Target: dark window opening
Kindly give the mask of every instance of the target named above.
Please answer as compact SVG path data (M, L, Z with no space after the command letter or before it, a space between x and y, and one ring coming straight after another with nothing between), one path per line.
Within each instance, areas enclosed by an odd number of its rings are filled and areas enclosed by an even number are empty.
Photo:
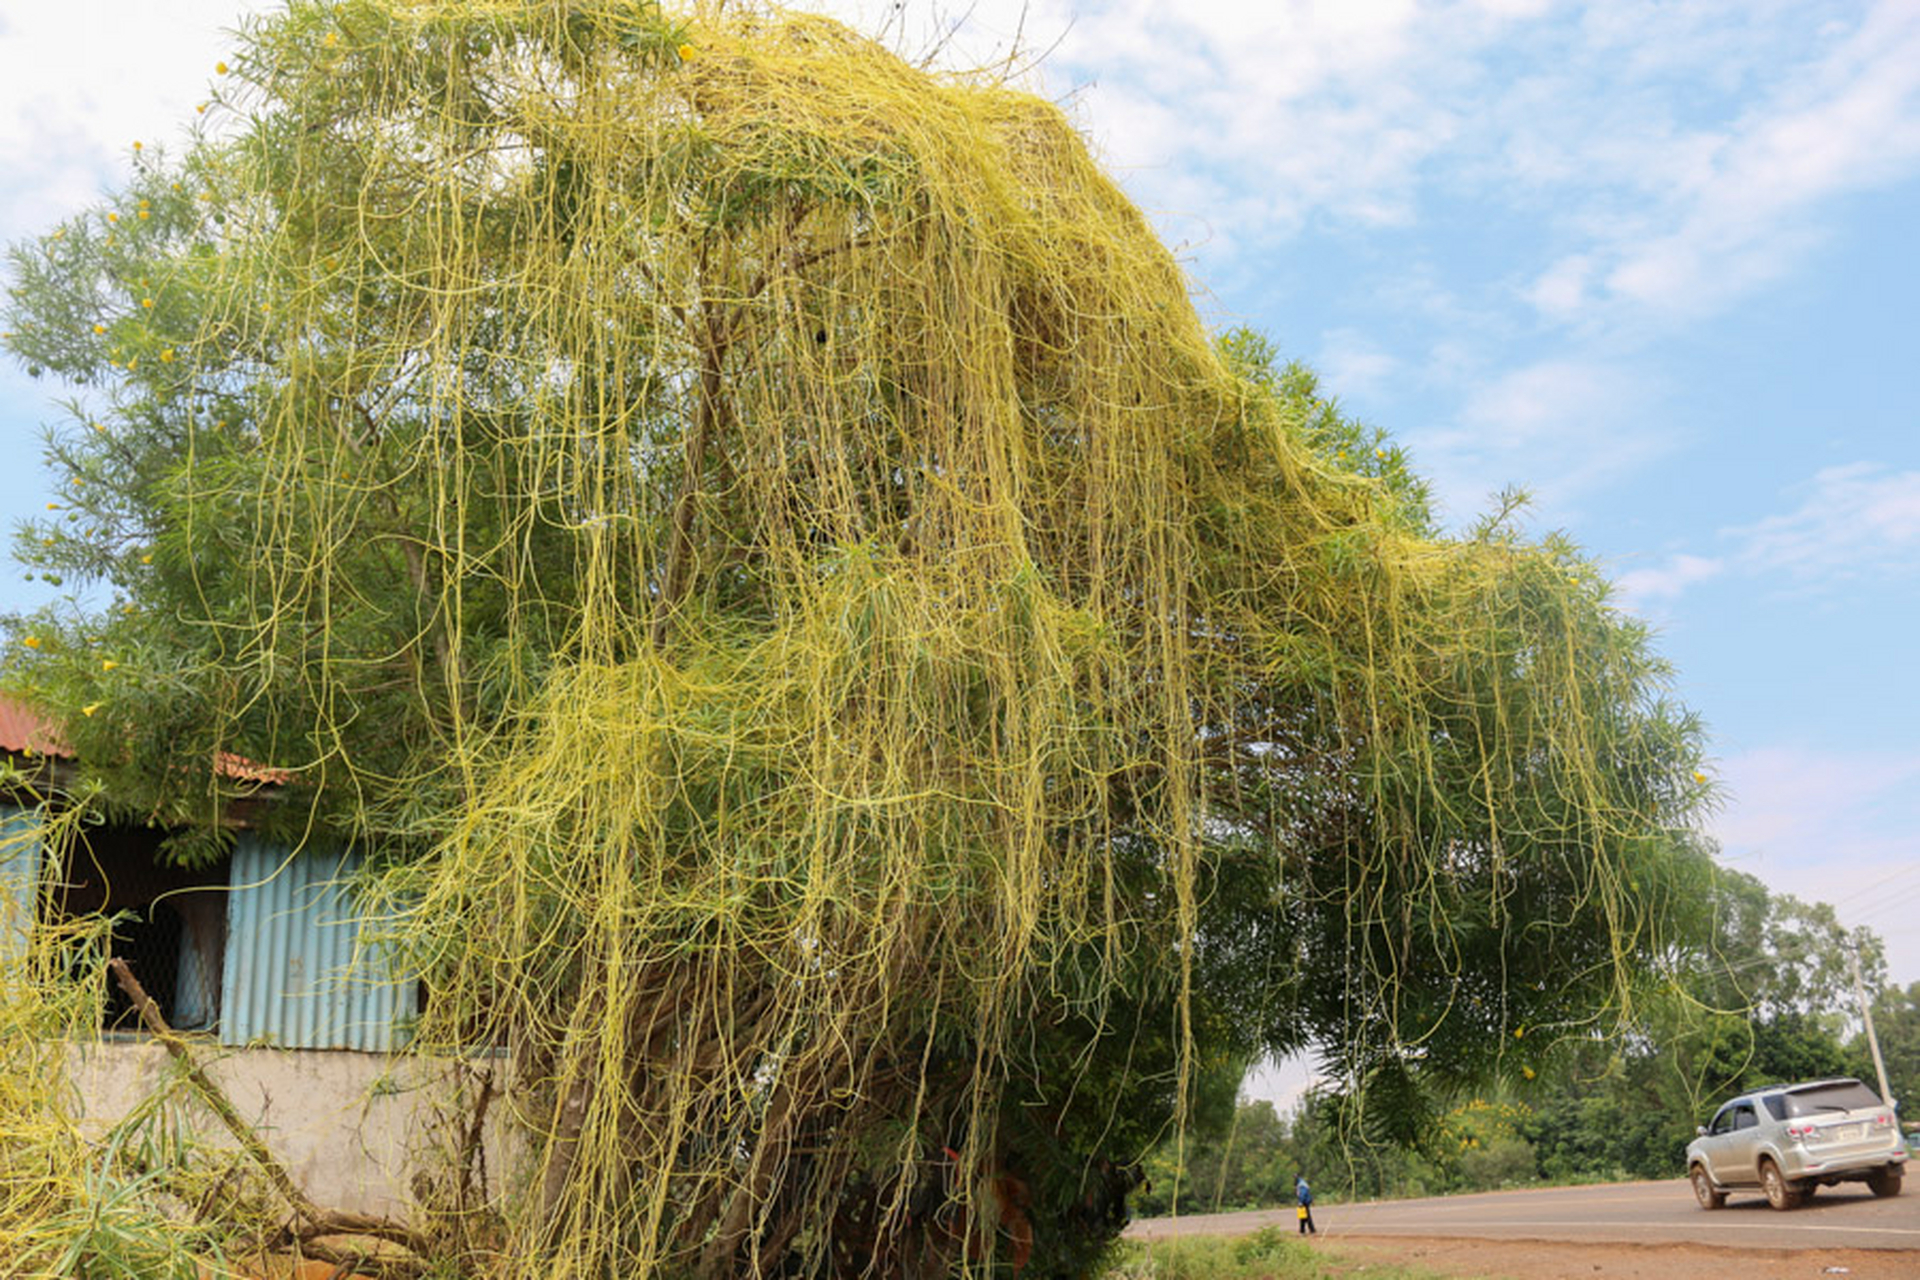
M95 915L115 916L109 953L125 960L168 1024L182 1031L211 1031L219 1025L230 859L224 857L206 868L188 869L158 864L155 857L165 832L149 828L108 824L89 829L46 899L53 918L70 920ZM134 1032L143 1030L130 1000L109 978L105 998L102 1025L104 1030Z

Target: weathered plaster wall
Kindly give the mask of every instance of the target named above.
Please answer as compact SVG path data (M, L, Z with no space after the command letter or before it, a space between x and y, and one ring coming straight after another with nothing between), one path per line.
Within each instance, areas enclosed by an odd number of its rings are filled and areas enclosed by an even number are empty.
M198 1047L197 1058L303 1188L320 1206L407 1218L414 1200L410 1182L417 1170L436 1166L428 1154L455 1141L444 1111L452 1100L448 1069L410 1059L347 1050L231 1049L208 1043ZM72 1078L79 1092L88 1128L103 1132L163 1085L175 1067L160 1044L142 1039L101 1041L73 1046ZM203 1108L193 1103L188 1109L200 1138L225 1146L234 1145L223 1127ZM484 1147L490 1176L500 1169L496 1110L490 1118ZM183 1102L192 1095L183 1089L176 1092Z

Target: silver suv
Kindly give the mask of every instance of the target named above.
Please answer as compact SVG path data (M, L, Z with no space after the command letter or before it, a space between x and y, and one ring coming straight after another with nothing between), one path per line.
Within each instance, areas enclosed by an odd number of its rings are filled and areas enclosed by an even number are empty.
M1898 1195L1908 1154L1891 1107L1860 1081L1846 1078L1761 1088L1726 1102L1686 1149L1691 1184L1702 1209L1720 1209L1730 1189L1757 1187L1775 1210L1795 1207L1818 1186L1864 1180L1877 1197Z

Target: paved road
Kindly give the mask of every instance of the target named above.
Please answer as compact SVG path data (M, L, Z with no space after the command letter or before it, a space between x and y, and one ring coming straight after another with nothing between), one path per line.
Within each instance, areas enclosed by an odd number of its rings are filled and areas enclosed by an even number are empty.
M1720 1212L1699 1210L1685 1180L1581 1187L1555 1188L1352 1205L1316 1203L1314 1217L1322 1236L1373 1235L1654 1243L1692 1242L1742 1248L1846 1248L1920 1250L1920 1187L1890 1199L1875 1199L1861 1183L1821 1189L1803 1208L1775 1213L1758 1194L1735 1194ZM1181 1234L1244 1234L1273 1224L1295 1230L1295 1211L1291 1208L1138 1221L1126 1230L1129 1238L1152 1239Z

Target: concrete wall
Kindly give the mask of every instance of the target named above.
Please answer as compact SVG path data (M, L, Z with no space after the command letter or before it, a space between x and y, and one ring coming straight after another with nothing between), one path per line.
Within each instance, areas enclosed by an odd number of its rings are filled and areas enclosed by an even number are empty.
M419 1060L358 1051L220 1047L209 1041L196 1046L196 1057L308 1194L322 1207L379 1214L405 1220L413 1203L412 1180L417 1170L438 1167L430 1154L453 1140L445 1112L453 1098L448 1067ZM74 1045L70 1074L82 1101L86 1128L102 1133L173 1078L173 1062L163 1047L147 1039L108 1040ZM222 1146L234 1145L223 1126L181 1085L173 1086L200 1139ZM500 1171L499 1108L490 1113L485 1145L490 1189L498 1196Z

